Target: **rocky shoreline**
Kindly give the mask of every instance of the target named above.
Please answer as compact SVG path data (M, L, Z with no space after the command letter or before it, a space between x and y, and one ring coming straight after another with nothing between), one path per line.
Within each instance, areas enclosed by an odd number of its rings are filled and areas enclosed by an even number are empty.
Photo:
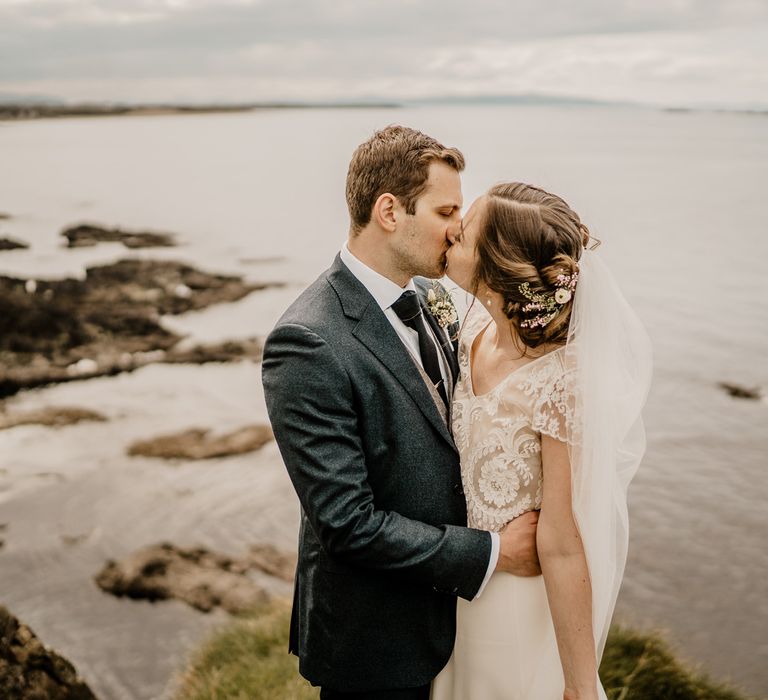
M234 275L208 273L181 261L126 258L111 263L88 266L81 278L41 279L0 275L0 406L0 434L18 429L77 431L79 425L107 425L115 418L94 406L60 403L29 404L21 399L31 389L128 373L151 364L181 365L226 364L261 361L262 343L258 337L245 337L195 344L163 325L163 318L236 302L255 292L284 285L275 282L255 283ZM181 547L165 542L140 548L119 561L105 557L103 565L90 573L102 595L151 601L179 600L204 613L218 609L235 614L266 603L277 593L284 595L292 580L295 558L267 544L254 545L243 555L235 558L204 547ZM40 642L33 632L4 608L0 608L0 698L71 700L96 700L93 691L77 674L73 665ZM229 431L205 427L199 426L125 442L124 462L158 460L180 464L206 460L217 463L262 449L274 439L269 425L254 422ZM134 231L83 223L64 228L60 234L68 249L118 243L129 250L177 246L176 234L147 231ZM98 540L98 524L75 535L58 532L58 542L73 554L87 550ZM64 488L70 476L42 463L38 476L55 476L54 489ZM0 551L8 552L9 529L14 517L0 524ZM0 250L22 249L29 246L12 238L1 238ZM173 498L189 497L191 488L167 494ZM14 525L9 547L18 546ZM9 471L0 468L0 478Z
M17 120L74 117L143 116L196 114L236 113L270 109L329 109L340 108L369 109L396 108L401 106L395 103L360 103L350 102L328 103L308 103L278 102L234 104L190 105L164 104L129 104L95 103L69 104L38 102L36 103L10 103L0 104L0 120Z
M252 292L280 285L246 283L239 277L206 273L184 263L168 261L124 259L114 263L86 268L85 279L39 280L0 276L0 304L6 311L0 319L0 398L15 395L18 391L48 384L115 374L132 370L154 362L186 362L231 361L238 358L260 359L260 346L257 340L234 341L209 347L176 348L182 338L162 326L161 316L179 314L241 299Z
M94 694L70 662L43 644L29 627L23 624L4 607L0 605L0 697L9 700L97 700Z

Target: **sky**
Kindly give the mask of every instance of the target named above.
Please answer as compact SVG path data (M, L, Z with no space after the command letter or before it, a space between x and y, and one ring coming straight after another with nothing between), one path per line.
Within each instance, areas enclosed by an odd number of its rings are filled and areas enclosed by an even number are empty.
M401 101L444 96L489 96L531 94L686 107L768 108L768 0L353 0L0 0L0 96L45 96L74 101L167 102L352 101Z

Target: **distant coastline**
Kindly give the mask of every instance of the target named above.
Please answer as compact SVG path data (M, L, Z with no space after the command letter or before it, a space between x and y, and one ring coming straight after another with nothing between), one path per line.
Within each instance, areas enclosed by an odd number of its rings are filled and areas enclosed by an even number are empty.
M401 104L391 103L287 103L211 104L207 105L141 104L112 104L92 103L70 104L31 102L32 103L17 102L19 103L0 103L0 121L11 121L39 119L82 117L134 116L148 116L193 114L234 113L278 109L338 109L399 108Z
M569 107L630 108L660 111L670 113L714 113L768 116L768 109L761 107L738 107L655 105L625 101L609 101L584 98L534 94L502 95L441 96L391 101L335 101L313 102L286 101L238 103L180 104L84 102L80 103L67 103L55 98L43 99L25 99L20 96L9 97L0 94L0 121L82 117L181 115L190 114L238 113L266 110L347 109L397 109L406 107L483 105L488 106L550 106Z

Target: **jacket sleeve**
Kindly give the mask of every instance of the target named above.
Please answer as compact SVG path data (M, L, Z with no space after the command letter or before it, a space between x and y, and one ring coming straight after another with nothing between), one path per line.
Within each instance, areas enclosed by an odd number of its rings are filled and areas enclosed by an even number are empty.
M282 324L271 333L265 345L263 361L263 381L268 411L277 442L288 472L310 524L326 552L339 562L367 569L397 571L444 592L472 599L482 583L490 560L491 538L488 532L450 525L434 526L405 517L395 512L376 509L372 491L368 482L365 458L359 434L350 379L346 369L323 338L301 325Z

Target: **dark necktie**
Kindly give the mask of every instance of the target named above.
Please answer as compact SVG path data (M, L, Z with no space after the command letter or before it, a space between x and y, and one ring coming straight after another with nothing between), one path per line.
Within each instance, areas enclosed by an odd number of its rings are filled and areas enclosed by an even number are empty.
M417 332L420 355L424 369L437 390L447 408L448 402L444 379L440 369L440 364L435 344L425 324L417 294L411 290L406 290L391 307L404 324Z

